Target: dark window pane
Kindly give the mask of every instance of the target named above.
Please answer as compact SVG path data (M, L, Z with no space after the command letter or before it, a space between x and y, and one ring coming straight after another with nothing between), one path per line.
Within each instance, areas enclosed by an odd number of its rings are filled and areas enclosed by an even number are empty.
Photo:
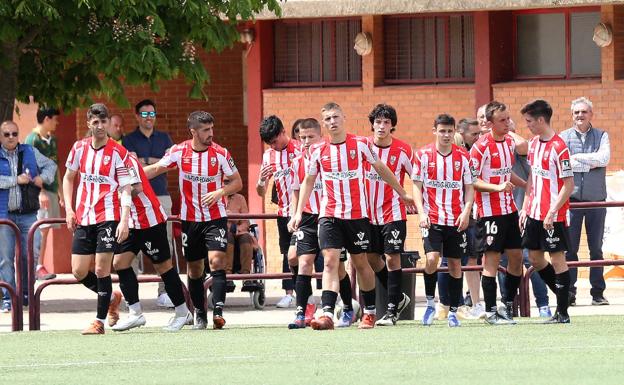
M517 69L518 75L525 76L548 75L566 75L565 17L564 13L548 13L544 14L535 14L517 15Z
M592 37L594 28L600 21L600 12L579 12L570 14L570 26L571 68L571 75L597 75L601 73L601 55L600 48L593 42Z

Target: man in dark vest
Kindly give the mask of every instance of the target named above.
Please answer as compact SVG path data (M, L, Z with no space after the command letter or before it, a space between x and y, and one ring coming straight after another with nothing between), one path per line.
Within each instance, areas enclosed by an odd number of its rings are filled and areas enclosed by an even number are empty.
M19 131L17 124L11 121L5 121L0 126L0 219L10 220L19 227L21 234L22 293L17 293L26 296L27 292L27 266L26 262L27 252L27 235L30 228L37 218L37 212L39 208L39 196L40 190L44 183L49 184L55 180L57 167L55 163L41 154L36 148L26 144L20 144L18 139ZM15 288L15 245L16 239L12 229L5 225L0 225L0 280L5 281ZM11 312L11 303L7 291L3 289L3 297L0 312Z
M607 195L606 190L606 168L610 159L610 145L608 133L591 125L593 114L591 101L584 97L572 101L571 106L573 126L559 134L570 150L571 167L574 173L574 189L569 202L605 201ZM578 254L582 225L584 219L590 256L590 260L603 260L602 247L606 212L606 208L590 208L588 209L574 209L570 211L570 248L566 254L566 261L578 261ZM603 294L606 287L602 267L592 267L590 271L590 278L592 301L592 305L610 305ZM574 306L576 302L576 294L577 268L570 268L570 306Z

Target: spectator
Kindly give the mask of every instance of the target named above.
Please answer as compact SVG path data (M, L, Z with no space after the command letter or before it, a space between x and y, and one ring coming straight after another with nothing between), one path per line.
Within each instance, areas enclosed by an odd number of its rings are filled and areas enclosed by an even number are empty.
M115 114L110 117L111 123L107 132L110 137L118 143L122 144L123 139L124 127L124 123L123 118L120 114Z
M44 183L40 195L40 208L37 214L37 219L50 218L61 218L61 213L60 208L64 205L64 201L62 191L59 187L60 175L58 169L58 157L57 142L54 133L58 123L59 110L54 108L45 107L41 108L37 111L37 125L30 134L26 137L25 142L39 150L42 154L54 162L57 166L57 173L52 183L48 184ZM39 262L36 268L37 279L46 280L55 278L56 274L50 274L45 268L43 262L49 232L51 228L60 228L59 224L43 224L35 234L34 245L35 260Z
M573 126L561 133L561 137L570 150L570 159L572 170L574 174L574 189L570 198L570 202L577 202L606 201L606 168L610 159L610 145L608 133L592 126L591 122L593 115L593 104L589 99L582 97L572 101L571 106ZM606 213L606 208L571 209L569 230L570 240L570 247L566 254L566 261L578 261L578 252L581 234L581 230L584 218L588 245L590 254L590 260L603 260L602 246ZM603 267L591 267L590 272L590 277L592 305L610 305L604 295L606 285L603 275ZM570 287L569 300L570 306L576 305L576 294L577 268L570 268Z
M10 220L17 225L21 233L21 241L22 289L25 300L24 304L27 304L27 235L30 228L37 218L37 212L39 208L39 200L31 194L27 193L28 185L35 186L40 189L44 183L49 184L53 182L56 174L56 166L54 162L44 156L35 148L26 144L20 144L18 140L19 129L16 123L11 121L5 121L0 126L0 218ZM14 262L15 254L15 236L11 228L3 224L0 228L0 280L7 282L14 288L16 287ZM0 311L5 312L11 312L11 302L7 291L3 288L3 298Z
M226 268L226 274L233 274L234 256L236 245L239 247L240 265L240 269L237 273L244 274L249 274L251 271L251 267L253 252L254 240L249 232L250 220L238 220L230 219L228 222L228 238ZM241 214L249 212L248 206L244 196L238 193L227 196L226 207L227 214ZM230 182L229 178L224 178L224 184L228 185Z
M136 104L135 109L135 115L138 125L136 129L131 133L122 137L122 144L129 151L135 154L143 166L151 165L156 163L163 157L165 153L173 144L171 137L165 132L154 129L157 114L155 103L149 99L144 99ZM167 215L171 216L172 201L167 189L167 180L165 174L160 174L149 181ZM164 284L161 282L158 287L158 297L157 304L162 307L174 307L165 291ZM173 238L171 222L167 222L167 232L171 251L171 242Z

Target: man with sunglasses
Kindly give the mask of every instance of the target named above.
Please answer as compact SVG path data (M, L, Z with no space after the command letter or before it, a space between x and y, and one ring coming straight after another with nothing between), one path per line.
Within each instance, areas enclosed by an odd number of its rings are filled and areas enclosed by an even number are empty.
M49 184L55 180L57 167L54 162L43 155L35 148L27 144L19 144L19 129L16 123L12 121L5 121L0 126L0 219L7 219L15 223L21 231L22 279L22 284L23 294L26 299L27 287L26 240L29 229L36 220L39 207L38 193L35 195L27 194L28 185L34 185L40 189L44 183ZM10 227L0 224L0 281L5 281L15 288L15 271L14 267L15 249L15 235ZM3 288L3 296L0 312L11 312L10 298L7 291Z
M135 105L135 116L138 126L133 132L122 137L122 144L129 152L134 153L144 167L158 162L164 155L166 151L174 144L168 133L154 129L157 115L155 102L149 99L143 99ZM160 175L150 180L150 184L167 215L171 216L172 201L167 188L167 180L166 175ZM158 288L158 298L157 305L165 307L174 307L166 293L164 285L161 283ZM170 222L167 223L167 233L169 241L173 239L172 232L172 226ZM171 253L173 250L169 242Z

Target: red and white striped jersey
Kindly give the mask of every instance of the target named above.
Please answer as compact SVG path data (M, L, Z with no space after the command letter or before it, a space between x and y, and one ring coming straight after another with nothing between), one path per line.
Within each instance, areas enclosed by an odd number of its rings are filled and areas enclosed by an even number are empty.
M573 177L573 172L571 167L569 149L559 135L555 135L552 139L546 142L540 140L538 136L531 139L529 143L528 162L531 167L531 181L532 183L527 206L527 215L533 219L543 221L551 205L555 203L557 197L562 188L564 183L563 179ZM567 200L558 211L553 221L569 223L569 200Z
M412 180L423 183L423 191L424 209L432 224L454 226L465 206L464 195L464 185L473 184L473 177L470 166L469 154L465 149L453 144L451 152L447 155L442 155L438 152L434 143L422 148L416 153L412 176Z
M167 217L166 213L162 207L144 171L137 158L133 155L129 153L129 163L139 177L142 188L141 192L133 196L130 216L129 221L129 227L136 229L146 229L166 221Z
M369 201L369 217L372 224L381 225L396 221L406 220L406 211L405 204L401 201L398 193L382 179L370 163L365 163L366 175L366 184ZM402 186L406 175L410 177L412 173L413 157L413 151L410 145L394 137L390 146L384 147L375 146L372 136L369 140L371 151L376 154L378 159L388 166Z
M195 222L204 222L227 217L225 196L209 207L201 205L201 197L209 192L213 192L223 187L223 176L229 176L237 172L234 160L226 149L213 142L205 151L199 152L192 150L192 139L170 147L158 163L160 166L179 169L179 187L181 195L180 219Z
M474 176L482 180L487 183L498 184L511 181L511 171L515 161L514 150L515 152L515 142L511 136L506 135L502 141L496 141L490 132L479 138L474 144L471 149L470 154ZM475 203L477 204L479 217L486 217L506 215L517 211L512 192L508 191L498 192L483 192L475 191Z
M310 155L308 151L304 151L293 160L292 167L292 186L293 190L300 190L303 181L306 175L306 171L309 167L310 159ZM319 214L320 211L321 199L323 187L320 176L317 176L309 199L304 208L304 212L312 214Z
M359 219L368 217L368 211L364 179L364 162L375 163L378 159L370 149L366 138L357 136L348 133L344 142L335 144L327 142L316 144L311 148L311 157L308 169L308 175L320 175L323 188L319 217L330 217L344 219Z
M270 148L264 151L262 165L270 164L272 167L274 183L276 187L278 203L278 216L287 217L291 216L292 174L292 160L301 153L300 142L291 139L285 148L280 151L277 151Z
M129 170L127 161L128 153L126 149L110 138L104 146L96 150L91 145L91 137L75 142L68 156L66 163L67 169L80 172L80 181L77 192L76 201L77 207L75 211L77 223L83 226L92 225L107 221L119 221L121 211L118 188L137 182L137 178L133 170Z

